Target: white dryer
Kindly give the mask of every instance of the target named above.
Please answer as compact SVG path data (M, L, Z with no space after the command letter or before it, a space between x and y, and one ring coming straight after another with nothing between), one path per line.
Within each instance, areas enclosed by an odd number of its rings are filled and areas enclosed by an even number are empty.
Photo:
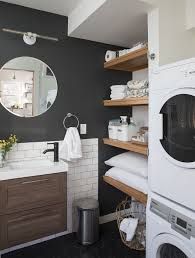
M195 258L195 213L183 207L173 203L166 199L154 194L152 194L149 199L147 210L147 242L146 257L149 258Z
M149 185L152 191L173 201L195 211L195 59L189 59L189 60L162 67L151 75L150 93L149 120L150 133L149 138Z

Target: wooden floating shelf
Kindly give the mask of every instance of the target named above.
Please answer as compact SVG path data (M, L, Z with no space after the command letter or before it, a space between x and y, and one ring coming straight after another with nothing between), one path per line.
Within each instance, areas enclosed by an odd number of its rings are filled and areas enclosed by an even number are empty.
M116 140L112 140L112 139L105 138L104 140L103 138L104 144L119 148L130 151L137 153L139 153L147 156L148 154L148 146L144 145L141 145L130 142L124 142Z
M133 98L118 100L104 100L104 106L109 106L107 107L112 106L135 106L148 105L149 101L148 97L142 97L138 98Z
M135 198L138 201L146 205L147 203L147 195L129 186L125 185L125 184L118 181L112 178L107 176L103 176L103 180L107 183L121 191L130 196Z
M110 61L104 63L104 68L109 69L125 71L131 72L136 71L147 68L148 66L148 48L146 47L140 49L124 55L120 57L114 59Z

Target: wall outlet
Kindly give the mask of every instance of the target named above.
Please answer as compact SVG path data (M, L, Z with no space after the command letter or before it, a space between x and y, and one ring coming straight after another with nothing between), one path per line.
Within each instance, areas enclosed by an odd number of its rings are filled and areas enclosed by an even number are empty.
M80 124L80 134L87 134L87 125L85 124Z

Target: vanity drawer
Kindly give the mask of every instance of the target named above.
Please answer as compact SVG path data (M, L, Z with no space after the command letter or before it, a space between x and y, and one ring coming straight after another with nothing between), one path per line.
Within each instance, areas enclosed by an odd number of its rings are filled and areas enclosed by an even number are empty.
M57 174L47 175L30 177L5 181L4 180L2 188L4 193L2 197L0 197L4 199L0 203L2 202L2 209L0 210L0 214L8 214L13 213L18 211L22 211L32 209L37 207L41 207L53 204L62 203L66 201L67 183L66 173L59 173Z
M0 216L0 221L1 219L0 225L1 229L0 234L1 239L0 244L1 249L3 249L11 247L38 239L54 234L62 232L67 230L66 205L53 205L45 207L34 209L29 211L21 212L14 214Z

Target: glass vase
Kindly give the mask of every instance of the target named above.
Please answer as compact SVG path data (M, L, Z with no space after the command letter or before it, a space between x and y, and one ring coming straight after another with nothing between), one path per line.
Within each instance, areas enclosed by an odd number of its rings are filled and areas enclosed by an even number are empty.
M6 162L6 152L2 150L0 150L0 168L3 168L5 166Z

